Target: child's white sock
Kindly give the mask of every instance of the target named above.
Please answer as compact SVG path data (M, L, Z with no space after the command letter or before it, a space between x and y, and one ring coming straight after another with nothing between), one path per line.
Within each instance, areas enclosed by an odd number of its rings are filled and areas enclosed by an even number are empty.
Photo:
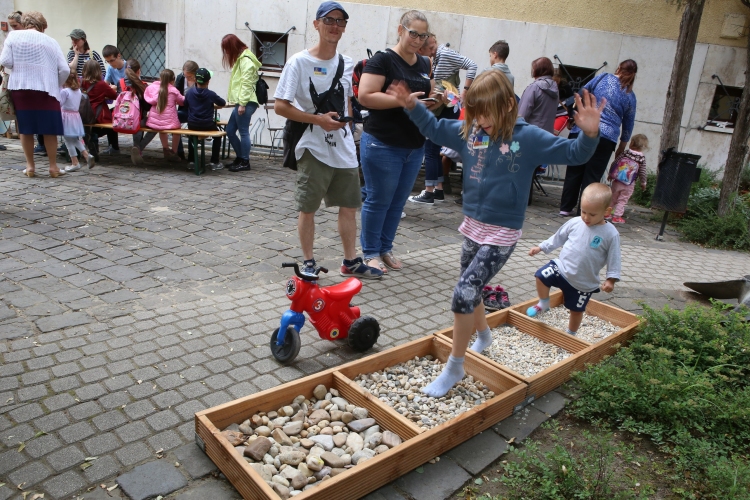
M566 330L566 333L571 334L569 335L575 336L577 335L577 331L571 331L568 327Z
M450 355L447 363L441 374L431 383L421 390L423 393L431 397L442 397L457 383L464 377L464 357L457 358Z
M527 315L530 317L534 317L538 314L549 310L549 306L550 300L549 298L545 299L540 299L537 304L527 309Z
M482 331L477 331L477 338L473 344L470 349L476 352L481 352L492 344L492 337L490 327Z

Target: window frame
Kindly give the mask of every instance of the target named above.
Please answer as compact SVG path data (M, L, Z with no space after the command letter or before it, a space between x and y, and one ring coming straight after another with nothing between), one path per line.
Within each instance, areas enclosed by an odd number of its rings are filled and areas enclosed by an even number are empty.
M711 102L706 120L705 127L710 127L710 130L718 129L724 131L731 132L734 130L739 113L739 105L743 91L743 87L735 87L720 85L716 85L713 98ZM722 115L718 114L719 101L731 99L728 110L729 115L727 120L718 120Z
M261 70L271 72L281 72L288 59L288 55L289 33L282 33L258 31L253 31L254 36L251 49L261 63ZM266 64L263 59L263 52L260 45L261 44L272 44L272 46L278 46L278 44L284 44L283 64L279 65L275 64Z
M154 22L122 18L118 18L117 21L117 45L124 57L136 57L141 64L142 68L144 67L143 57L139 54L134 54L128 53L129 49L121 39L119 33L121 28L127 28L163 32L164 41L163 60L162 69L166 67L167 55L167 23ZM145 82L152 82L158 80L159 74L154 75L149 75L143 74L141 78Z

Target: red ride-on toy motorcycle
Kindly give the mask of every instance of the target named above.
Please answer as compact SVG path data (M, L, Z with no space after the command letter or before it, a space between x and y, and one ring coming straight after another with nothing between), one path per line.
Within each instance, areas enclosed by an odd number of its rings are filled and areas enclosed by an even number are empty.
M318 284L317 273L329 271L321 266L315 276L301 274L297 263L282 263L283 268L292 267L297 275L289 279L286 285L286 295L292 302L291 308L283 313L280 326L272 334L270 345L273 356L281 363L287 363L293 360L298 354L301 346L300 331L305 321L304 311L308 314L311 323L316 329L322 339L331 340L347 339L350 346L358 352L365 352L376 343L380 330L377 320L368 316L360 317L360 308L351 305L350 300L362 289L362 283L356 278L350 278L339 284L321 288Z

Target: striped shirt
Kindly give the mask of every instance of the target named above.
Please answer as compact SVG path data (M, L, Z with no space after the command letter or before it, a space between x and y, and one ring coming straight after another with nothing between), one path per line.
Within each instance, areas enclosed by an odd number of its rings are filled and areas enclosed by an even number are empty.
M477 69L477 65L474 61L443 45L439 45L433 64L433 78L436 80L445 80L456 74L461 69L467 70L466 78L472 80L476 77Z
M464 220L458 229L461 234L478 244L483 245L506 246L511 246L515 244L520 240L522 233L522 229L514 229L480 222L468 216L464 216Z
M102 75L106 74L104 62L98 53L92 50L90 53L80 54L78 58L77 65L77 74L80 80L83 75L83 67L86 61L92 58L97 61L101 69ZM69 65L75 57L75 52L72 50L70 50L67 55L67 61Z

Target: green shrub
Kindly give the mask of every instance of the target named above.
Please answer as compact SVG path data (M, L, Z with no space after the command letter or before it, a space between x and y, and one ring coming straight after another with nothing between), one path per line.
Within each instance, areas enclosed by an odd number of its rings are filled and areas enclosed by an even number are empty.
M653 196L654 189L656 182L656 174L649 173L647 176L647 189L642 190L639 182L636 182L636 187L629 201L629 202L648 208L651 206L651 200Z
M653 493L648 486L634 492L632 481L628 480L625 474L616 474L618 468L635 460L632 445L614 444L611 433L603 432L595 435L585 430L581 439L574 443L564 443L561 438L553 434L551 438L552 450L544 452L540 450L540 442L526 441L522 449L511 448L512 460L503 463L503 475L500 480L513 494L513 498L533 500L572 499L620 499L647 498Z
M719 190L715 188L704 188L697 191L690 199L685 217L677 221L677 227L688 241L712 247L739 250L750 250L750 235L748 227L748 220L750 216L750 206L748 202L750 197L742 198L737 197L732 202L732 208L724 217L720 217L717 212L719 195Z
M750 482L746 473L750 464L745 457L750 450L750 326L740 314L732 312L725 316L717 304L713 309L690 303L682 312L666 308L660 311L644 306L646 323L628 348L620 350L612 357L584 372L574 375L584 395L571 405L572 412L580 418L610 422L624 430L649 436L652 441L674 457L674 479L683 480L685 471L690 471L694 480L693 487L704 489L716 498L740 498L741 485ZM742 473L741 479L732 480L733 472Z

